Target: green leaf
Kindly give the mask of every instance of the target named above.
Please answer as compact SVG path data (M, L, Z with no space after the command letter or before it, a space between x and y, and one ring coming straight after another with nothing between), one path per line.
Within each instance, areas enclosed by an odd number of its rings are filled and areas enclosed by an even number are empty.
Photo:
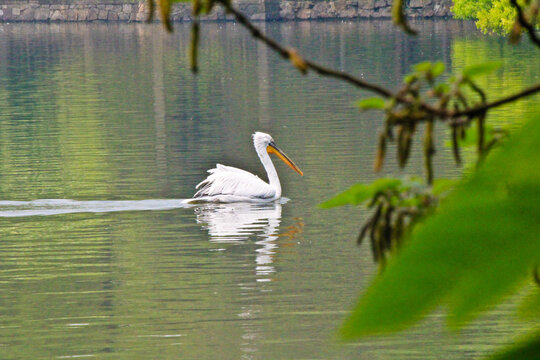
M373 109L384 109L385 105L385 101L383 99L375 97L364 99L363 99L357 102L356 105L362 109L364 110Z
M515 344L504 350L488 358L490 360L529 360L538 359L540 356L540 332L538 332L526 340L519 341L521 342Z
M468 76L466 77L472 78L477 76L484 75L488 74L500 68L502 64L501 62L497 61L493 62L489 62L473 65L467 66L463 71L463 75Z
M411 325L443 302L449 310L448 322L454 326L462 325L524 283L531 280L530 268L540 260L540 223L538 215L540 211L540 150L540 119L532 119L522 129L488 158L480 169L465 180L443 201L435 214L427 219L418 227L397 256L390 261L385 271L370 287L361 299L342 329L342 335L346 338L401 330Z
M404 83L409 84L416 80L418 78L416 74L409 74L404 77Z
M540 286L534 285L529 293L523 300L518 309L518 313L521 318L528 319L536 318L540 319Z
M414 66L415 71L420 72L427 72L431 70L433 65L431 62L427 61L423 62L422 62L415 65Z
M453 189L459 181L456 179L447 179L441 178L439 179L435 179L433 183L432 189L432 193L435 195L439 195Z
M400 179L383 178L377 180L372 183L367 185L361 184L354 184L352 187L319 205L320 208L327 208L346 205L358 205L373 197L377 192L392 189L396 189L402 184Z
M439 62L434 63L434 64L431 71L433 77L437 77L443 74L445 69L445 67L444 63L439 61Z
M450 87L448 84L444 83L440 83L435 86L435 90L437 93L441 93L444 94L449 92L450 91Z
M416 207L421 205L421 197L413 197L409 198L406 198L398 202L396 205L402 207Z

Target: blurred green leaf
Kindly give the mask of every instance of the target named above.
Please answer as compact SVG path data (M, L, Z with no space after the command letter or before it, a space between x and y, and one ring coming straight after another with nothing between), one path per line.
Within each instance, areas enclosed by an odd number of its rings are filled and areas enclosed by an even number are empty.
M415 74L409 74L404 77L404 83L409 84L416 80L417 80L417 75Z
M502 64L501 62L497 61L493 62L489 62L473 65L468 66L463 70L463 74L468 77L471 78L482 75L485 75L490 73L500 68Z
M441 178L439 179L435 179L433 183L432 189L432 193L435 195L439 195L448 191L454 188L459 181L460 180L454 179L447 179Z
M415 229L414 235L405 245L400 253L388 263L387 269L368 289L342 328L343 337L348 338L400 330L410 326L443 302L448 305L450 325L459 327L515 289L527 279L531 279L530 268L540 260L540 223L538 216L540 212L540 150L540 119L532 119L501 148L490 156L479 170L457 187L441 204L436 213Z
M419 197L409 197L411 198L406 198L400 201L395 205L402 207L417 207L421 205L421 198Z
M423 62L422 62L415 65L414 66L415 71L420 72L426 72L431 70L433 65L431 62L427 61Z
M375 97L364 99L363 99L357 102L356 105L362 109L364 110L373 109L384 109L385 105L385 101L383 99Z
M437 77L443 74L445 69L445 67L444 63L439 61L439 62L434 63L434 64L432 68L432 75L433 77Z
M327 208L346 205L357 205L362 203L367 200L372 198L377 192L392 189L396 189L402 184L400 179L383 178L377 180L372 183L367 185L361 184L355 184L347 190L319 205L320 208Z
M537 285L535 285L528 294L523 300L518 309L518 313L520 317L527 319L538 318L540 319L540 287Z
M530 338L513 345L506 349L489 357L488 360L531 360L540 358L540 332L537 333L530 337Z
M478 130L476 126L473 126L466 129L464 138L458 138L458 142L460 146L467 147L472 147L477 145L478 139ZM488 125L484 125L485 131L485 135L487 135L491 133L492 132L492 128Z
M437 91L439 93L448 93L450 90L450 86L448 84L444 83L440 83L435 86L435 91Z

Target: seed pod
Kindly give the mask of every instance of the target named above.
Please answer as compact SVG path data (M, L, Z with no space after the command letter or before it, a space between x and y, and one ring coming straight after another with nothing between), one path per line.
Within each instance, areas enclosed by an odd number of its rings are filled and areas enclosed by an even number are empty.
M384 250L386 251L390 250L391 246L392 238L392 221L391 221L394 208L393 206L388 206L385 213L384 222L383 233L382 231L384 242Z
M367 233L370 229L371 225L371 219L370 221L363 225L360 232L358 237L357 238L357 245L361 245L361 244Z
M483 159L484 155L484 145L485 133L484 135L485 130L484 123L485 117L485 113L482 114L477 117L477 125L478 139L477 146L478 160L479 164Z
M401 168L402 160L402 156L404 144L405 132L405 126L399 124L398 128L398 132L397 149L397 155L399 162Z
M382 167L384 160L386 149L386 135L384 132L379 135L379 142L376 157L374 166L374 170L375 172L379 172L382 168Z
M405 213L403 212L398 212L398 214L395 221L393 229L393 249L397 249L401 243L402 235L403 237L404 227L404 221Z
M394 0L392 7L392 16L393 20L396 25L401 27L405 32L412 35L416 35L416 31L409 27L408 22L407 24L407 19L404 13L405 7L405 0Z
M155 9L155 4L154 0L147 0L148 8L148 12L146 20L147 23L151 23L153 20Z
M379 204L376 210L371 222L370 234L371 246L373 255L375 261L378 261L380 257L379 244L379 232L377 231L379 226L379 221L381 216L383 204Z
M373 258L375 262L377 262L380 256L379 252L378 251L378 246L375 235L375 229L373 226L371 229L370 240L370 244Z
M424 137L424 158L426 171L427 181L428 184L431 185L433 181L432 157L435 152L433 142L433 120L431 119L427 122Z
M458 132L460 127L456 125L451 125L452 131L452 147L454 158L456 162L456 164L460 165L461 163L461 159L459 150L458 137Z
M461 140L465 140L466 136L466 131L464 126L460 126L458 129L458 135Z
M401 168L405 167L408 160L411 148L412 140L412 134L414 131L414 125L408 125L404 127L403 132L401 136L399 149L398 155L399 165Z
M168 32L172 32L173 28L171 23L170 16L171 4L169 0L158 0L159 8L162 22Z
M193 0L193 9L192 7L193 16L197 17L198 16L200 15L202 7L201 4L201 0Z
M385 134L389 141L393 141L394 139L393 127L391 121L388 117L385 126Z
M198 19L195 19L192 24L191 38L190 47L190 68L193 73L198 73L198 53L199 35L200 25Z
M384 244L383 235L383 225L381 221L375 229L375 237L376 255L377 253L376 261L380 263L384 257L384 251L383 242Z

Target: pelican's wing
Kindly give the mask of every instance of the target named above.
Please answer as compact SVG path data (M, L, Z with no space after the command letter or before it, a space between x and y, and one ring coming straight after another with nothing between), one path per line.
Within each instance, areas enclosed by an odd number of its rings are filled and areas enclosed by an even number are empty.
M228 195L241 197L266 199L274 197L275 190L258 177L246 171L233 167L217 164L216 168L208 170L210 174L207 178L196 186L197 191L193 197L194 198L208 197L224 195Z

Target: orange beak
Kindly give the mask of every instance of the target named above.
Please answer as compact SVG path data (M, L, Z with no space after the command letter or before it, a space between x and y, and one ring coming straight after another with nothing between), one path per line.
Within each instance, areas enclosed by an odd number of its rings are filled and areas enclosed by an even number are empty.
M289 157L274 144L276 143L271 142L267 147L267 151L269 154L273 154L272 153L276 155L292 169L298 173L302 176L303 176L303 172L299 169Z

